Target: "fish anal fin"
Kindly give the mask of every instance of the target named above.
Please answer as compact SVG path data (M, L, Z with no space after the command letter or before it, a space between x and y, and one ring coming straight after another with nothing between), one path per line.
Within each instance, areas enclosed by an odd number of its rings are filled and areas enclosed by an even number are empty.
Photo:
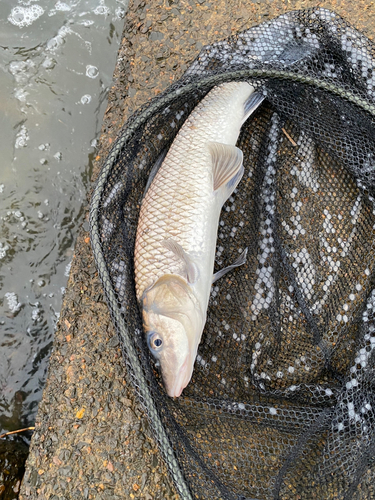
M228 186L233 191L243 175L243 168L242 164L243 160L243 155L241 150L235 146L216 142L210 142L208 145L211 156L213 177L213 187L214 191L217 191L224 186Z
M163 240L162 245L169 250L178 258L184 263L185 267L187 280L190 284L194 283L198 280L199 276L199 270L196 264L192 259L190 255L186 252L184 250L181 245L172 239L166 239L168 240Z
M215 282L233 269L242 265L246 262L246 255L247 257L248 248L246 248L234 263L222 269L213 275L212 283L216 283Z

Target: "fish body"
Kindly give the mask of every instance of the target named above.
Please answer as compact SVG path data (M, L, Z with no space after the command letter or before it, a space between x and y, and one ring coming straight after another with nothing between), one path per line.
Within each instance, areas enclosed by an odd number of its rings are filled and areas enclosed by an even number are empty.
M254 88L246 82L229 82L213 88L191 113L177 135L148 189L142 202L138 224L135 248L135 271L136 291L142 310L144 328L150 350L160 362L164 384L170 397L178 397L191 378L198 347L206 320L206 314L212 281L218 226L221 208L243 176L242 152L235 147L242 123L261 101L253 96Z

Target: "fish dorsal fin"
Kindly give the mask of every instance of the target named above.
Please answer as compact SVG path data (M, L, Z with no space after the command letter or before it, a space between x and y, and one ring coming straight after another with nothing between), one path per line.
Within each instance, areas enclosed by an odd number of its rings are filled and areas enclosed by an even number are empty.
M223 186L228 185L228 183L237 185L242 176L243 172L242 161L243 163L243 155L241 150L235 146L216 142L210 142L208 146L211 155L213 174L213 188L215 192Z
M167 240L163 240L162 245L169 250L175 254L175 256L179 258L185 265L186 274L187 280L190 284L194 283L198 280L199 276L199 270L197 266L188 253L184 251L181 245L171 238Z

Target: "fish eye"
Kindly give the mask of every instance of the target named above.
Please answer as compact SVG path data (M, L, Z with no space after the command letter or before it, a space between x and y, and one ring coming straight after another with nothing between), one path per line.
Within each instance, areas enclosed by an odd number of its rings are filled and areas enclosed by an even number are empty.
M160 334L156 332L150 332L148 339L149 348L153 351L160 351L163 345L163 340Z

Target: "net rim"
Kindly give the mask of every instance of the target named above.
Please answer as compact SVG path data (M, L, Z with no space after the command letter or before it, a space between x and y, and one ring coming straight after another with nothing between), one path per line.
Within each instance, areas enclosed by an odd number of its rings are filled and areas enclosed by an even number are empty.
M310 85L332 93L358 106L375 117L375 105L343 87L315 78L293 72L273 69L250 69L246 70L234 70L198 78L198 75L193 75L199 80L178 87L179 82L166 89L164 93L156 97L149 103L140 108L140 113L133 119L129 118L120 132L119 136L108 155L101 169L92 194L89 219L91 238L91 245L99 276L109 304L111 308L111 314L117 326L117 330L121 337L126 354L137 381L137 387L138 397L142 399L147 410L148 417L156 431L161 453L167 464L173 480L181 497L187 500L193 500L190 490L179 465L168 436L160 419L149 388L146 382L142 367L131 339L131 333L127 327L118 306L118 302L103 255L99 232L99 210L103 192L107 179L121 152L138 128L145 124L149 117L164 108L177 97L181 97L192 91L220 84L228 81L256 79L281 79Z

